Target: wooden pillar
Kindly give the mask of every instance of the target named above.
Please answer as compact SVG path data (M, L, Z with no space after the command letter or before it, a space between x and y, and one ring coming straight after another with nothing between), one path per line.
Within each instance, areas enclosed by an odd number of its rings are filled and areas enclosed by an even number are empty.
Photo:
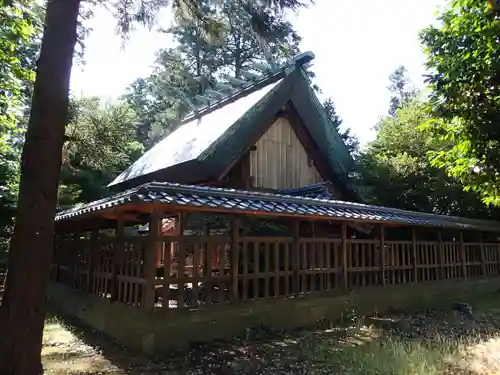
M412 226L412 254L411 258L413 274L413 281L414 283L418 283L418 275L417 254L417 245L416 232L416 228Z
M467 272L466 255L465 248L462 231L460 231L459 234L460 254L461 265L462 273L462 277L465 279L467 279Z
M439 267L439 270L437 274L437 278L441 280L444 280L445 273L444 270L444 248L442 240L442 235L440 230L439 229L437 233L438 243L438 251L437 255Z
M156 255L155 268L157 269L161 267L161 259L166 257L166 254L164 254L164 250L165 250L164 244L161 240L156 243ZM158 229L159 236L163 236L163 218L161 218L158 223L159 228Z
M187 220L187 214L182 212L179 216L179 234L177 260L178 264L177 279L178 291L177 308L181 309L185 308L184 297L185 281L186 283L185 276L186 247L186 243L185 239L184 234L186 228Z
M240 223L240 217L234 217L231 222L231 265L232 293L231 298L233 302L238 301L238 287L239 263L240 243L239 239Z
M486 262L485 249L483 239L483 233L481 232L479 232L480 252L481 271L481 275L484 276L486 275Z
M380 258L380 271L381 285L384 286L386 285L386 277L385 262L386 258L385 253L385 229L383 225L379 225L379 236Z
M292 246L292 250L293 280L292 284L295 291L295 296L298 297L300 296L300 261L299 244L300 232L299 234L300 220L298 219L293 219L292 224L292 231L293 239Z
M342 252L341 256L342 262L342 288L345 290L349 289L348 288L348 264L347 259L348 261L347 246L347 226L346 222L343 222L341 228L341 246Z
M161 217L159 212L155 206L150 216L149 225L149 230L144 248L144 261L143 265L144 279L143 289L141 305L144 309L150 309L154 308L155 292L155 283L156 271L155 267L156 255L156 245L159 238L159 224Z
M162 298L162 308L169 309L170 291L171 280L172 270L172 261L174 253L175 247L176 246L174 241L171 241L172 237L176 237L179 235L178 230L178 222L177 218L170 218L174 221L174 225L171 233L165 236L164 237L163 233L161 229L161 225L162 219L159 220L159 230L160 244L163 251L164 260L163 267L163 275Z
M99 229L94 229L91 234L91 238L89 256L89 261L87 273L87 286L86 284L87 293L92 294L93 292L93 276L94 270L97 260L99 241Z
M116 301L118 298L118 282L118 276L120 272L120 268L122 261L122 257L124 250L124 221L122 217L119 217L118 220L115 235L115 240L113 246L113 264L112 268L111 289L111 301Z
M208 244L205 244L205 250L203 254L203 276L206 277L212 277L212 251L210 250L212 245L210 243L206 243ZM210 234L210 230L209 226L207 222L205 222L204 225L203 231L203 235L208 237Z

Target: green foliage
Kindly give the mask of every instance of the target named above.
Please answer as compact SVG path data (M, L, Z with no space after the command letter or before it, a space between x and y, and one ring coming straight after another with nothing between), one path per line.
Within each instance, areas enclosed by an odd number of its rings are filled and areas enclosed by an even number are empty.
M497 12L487 7L487 2L479 0L453 0L440 15L441 26L437 27L430 27L422 32L421 39L427 53L427 65L430 71L427 79L431 89L430 103L435 116L425 125L434 135L452 143L453 147L445 152L439 150L431 153L433 165L446 168L449 173L459 179L467 189L479 192L486 203L500 205L500 126L500 45L497 38L500 33L500 18Z
M0 6L0 153L8 152L8 141L22 130L18 125L22 114L21 107L26 101L23 90L35 77L28 52L30 45L40 28L40 19L34 11L21 3L14 6Z
M479 195L474 192L465 192L459 181L452 176L448 176L444 169L434 165L429 161L428 152L447 152L454 147L452 142L433 137L431 133L421 130L422 125L428 122L432 117L425 102L418 96L408 99L395 111L393 116L389 115L382 118L378 126L377 137L359 157L362 184L368 192L368 200L373 203L399 208L417 211L473 217L486 218L494 213L482 204Z
M42 25L42 11L34 5L18 1L14 6L0 6L0 251L4 251L8 247L7 239L10 235L15 211L20 173L19 163L20 153L25 125L25 108L29 101L30 88L35 77L34 71L39 42L37 38L40 34Z
M195 96L214 86L228 75L239 77L242 69L251 69L251 62L266 62L265 52L253 31L248 8L241 3L228 0L222 0L216 7L212 1L203 1L200 6L206 16L216 17L221 26L217 37L207 41L196 23L181 23L165 31L172 35L178 47L159 50L152 74L148 77L137 79L128 89L123 97L126 102L134 108L140 120L140 124L137 129L139 140L148 148L176 128L178 122L190 109L186 102L185 98L196 104ZM296 54L299 50L300 38L289 22L285 20L282 14L269 9L261 9L261 15L267 21L265 34L267 49L274 60L281 62Z
M105 187L109 181L141 155L144 150L142 144L136 140L137 124L137 118L135 112L127 105L123 103L112 104L108 103L103 103L97 98L92 97L73 100L70 107L70 121L66 128L66 140L63 150L63 168L61 174L61 185L59 191L59 202L60 206L71 205L78 202L86 202L100 198L107 192Z

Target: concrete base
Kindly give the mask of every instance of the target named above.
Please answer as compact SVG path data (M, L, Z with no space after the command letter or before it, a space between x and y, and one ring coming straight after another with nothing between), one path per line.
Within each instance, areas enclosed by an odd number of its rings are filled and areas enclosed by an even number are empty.
M321 319L339 318L354 309L362 315L385 310L390 307L395 309L443 306L457 300L466 302L479 293L497 293L500 287L500 278L465 281L451 281L399 285L384 287L369 287L345 293L333 292L310 295L300 298L259 300L211 307L197 310L164 310L159 308L149 311L101 299L69 288L59 284L51 284L48 295L50 303L63 313L71 316L134 349L147 353L159 353L186 347L192 342L204 342L216 339L228 339L244 333L245 328L259 326L285 330L313 325Z

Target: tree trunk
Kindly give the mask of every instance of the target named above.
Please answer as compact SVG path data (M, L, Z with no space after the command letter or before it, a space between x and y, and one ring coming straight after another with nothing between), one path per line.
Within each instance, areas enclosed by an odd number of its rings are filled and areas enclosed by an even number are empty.
M70 76L75 45L77 38L77 22L80 0L49 0L47 4L44 32L33 95L29 122L21 160L21 176L15 229L11 240L6 287L0 311L0 375L38 375L43 373L41 362L41 349L46 303L46 290L48 285L53 247L53 234L64 131L68 113L68 100Z

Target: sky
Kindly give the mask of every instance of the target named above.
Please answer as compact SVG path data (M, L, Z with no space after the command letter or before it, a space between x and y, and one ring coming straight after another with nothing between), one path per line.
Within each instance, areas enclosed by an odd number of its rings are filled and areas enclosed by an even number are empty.
M350 128L363 144L374 139L373 127L382 115L387 113L389 103L388 78L391 72L400 65L404 65L417 86L422 85L422 76L425 72L425 57L418 40L419 31L435 21L435 13L446 0L317 0L315 5L289 17L302 39L301 51L311 51L316 55L312 69L316 74L316 82L323 92L322 98L332 97L338 112L344 122L344 126ZM98 10L88 24L93 29L86 43L85 66L75 66L72 73L71 88L75 95L94 95L111 100L116 99L134 79L148 75L155 58L155 53L158 49L168 47L172 42L166 34L138 27L124 47L116 31L116 24L111 14L104 10ZM159 17L161 27L169 27L170 18L166 10Z

